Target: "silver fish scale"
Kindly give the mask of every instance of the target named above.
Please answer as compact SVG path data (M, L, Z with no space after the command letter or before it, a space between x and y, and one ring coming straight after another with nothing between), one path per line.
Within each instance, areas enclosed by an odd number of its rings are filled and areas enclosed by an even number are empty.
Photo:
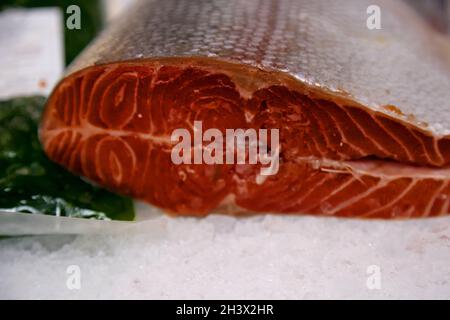
M267 69L283 71L306 83L339 93L344 92L368 107L395 117L401 117L381 107L393 104L405 114L404 119L420 126L439 136L450 135L450 44L429 28L403 2L388 0L195 0L143 0L106 30L70 67L69 73L95 64L143 58L196 56L226 60ZM381 8L382 30L369 30L366 25L367 9L373 3Z

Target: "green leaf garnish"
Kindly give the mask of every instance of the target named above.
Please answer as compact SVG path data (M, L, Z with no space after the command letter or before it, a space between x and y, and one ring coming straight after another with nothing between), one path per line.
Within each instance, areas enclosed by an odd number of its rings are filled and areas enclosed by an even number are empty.
M95 186L72 174L60 166L52 162L46 157L39 142L37 133L39 120L45 101L44 97L28 97L26 98L18 98L6 101L0 101L0 210L7 211L85 218L123 220L133 220L135 215L132 199L117 195Z

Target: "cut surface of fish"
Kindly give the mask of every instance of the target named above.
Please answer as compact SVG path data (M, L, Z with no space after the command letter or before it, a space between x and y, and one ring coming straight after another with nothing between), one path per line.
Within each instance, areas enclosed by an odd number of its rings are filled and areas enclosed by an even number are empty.
M169 1L143 1L113 25L80 56L49 98L40 128L40 137L48 157L68 169L116 192L144 200L174 214L204 215L214 211L236 214L267 212L373 218L401 218L445 215L450 213L450 53L448 41L432 31L404 4L378 0L382 13L382 30L369 30L366 25L366 11L372 1L263 1ZM173 131L183 128L195 136L195 121L201 121L204 130L215 129L225 136L227 129L279 129L279 167L276 174L261 177L261 163L175 164L170 156L176 142L171 139Z

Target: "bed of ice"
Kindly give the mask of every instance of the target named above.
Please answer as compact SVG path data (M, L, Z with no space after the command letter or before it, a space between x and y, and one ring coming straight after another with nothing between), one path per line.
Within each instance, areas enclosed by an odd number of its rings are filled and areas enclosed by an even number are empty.
M75 299L119 298L182 299L271 299L356 298L369 299L428 298L450 299L450 218L401 221L368 221L300 216L279 216L271 215L243 218L214 215L204 219L173 218L158 214L148 220L109 235L62 235L9 238L0 241L0 298ZM77 283L72 281L75 274Z

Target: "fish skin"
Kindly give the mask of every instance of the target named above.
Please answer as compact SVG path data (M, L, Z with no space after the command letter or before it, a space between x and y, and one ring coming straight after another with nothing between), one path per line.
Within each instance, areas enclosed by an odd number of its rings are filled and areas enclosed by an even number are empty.
M447 167L450 160L450 63L448 42L426 26L409 8L400 2L355 0L319 1L288 0L230 1L158 1L144 0L103 33L73 64L50 98L42 121L40 137L49 158L114 191L145 200L175 214L204 215L214 210L234 214L261 212L297 213L374 218L407 218L450 214L450 173ZM305 150L293 150L289 144L279 174L270 177L261 185L255 182L255 173L222 167L217 175L209 169L176 168L168 162L164 148L158 149L167 141L167 118L154 107L155 93L138 92L139 86L122 87L119 100L146 96L139 103L131 102L123 109L107 113L105 100L114 98L98 88L110 83L143 83L154 88L164 68L173 68L175 73L191 68L196 72L215 77L218 83L227 83L226 99L231 95L237 106L261 116L260 99L267 99L270 112L279 112L279 104L301 103L300 110L311 125L303 132L286 130L284 136L298 144L305 140ZM370 30L366 28L367 6L378 4L382 11L382 30ZM152 110L139 110L153 121L149 126L135 118L138 108L150 105ZM377 142L370 130L388 133L388 143ZM363 149L354 139L359 136L374 145ZM294 128L286 118L277 123L283 129ZM172 86L171 97L182 93ZM326 129L330 123L336 127L333 132ZM375 156L377 160L365 160L366 156ZM123 117L113 116L120 111Z
M420 127L439 137L450 135L450 46L447 40L427 26L408 6L400 1L380 0L212 0L185 1L173 0L158 1L144 0L105 32L74 63L69 69L69 73L97 64L146 58L189 57L193 56L224 60L269 70L282 71L305 83L339 95L344 95L375 111L395 117ZM366 25L367 9L371 5L378 5L381 10L381 30L369 30ZM383 106L395 106L401 113L393 112Z

